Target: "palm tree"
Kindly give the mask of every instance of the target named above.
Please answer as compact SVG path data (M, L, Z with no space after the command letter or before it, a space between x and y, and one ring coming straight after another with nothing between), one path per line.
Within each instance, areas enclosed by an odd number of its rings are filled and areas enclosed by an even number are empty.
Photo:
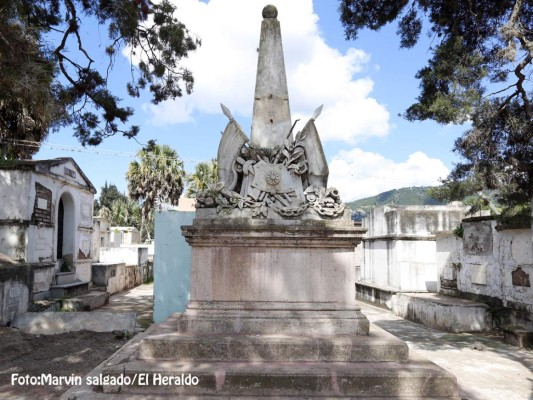
M114 201L111 206L112 222L113 226L134 226L140 230L141 215L141 211L140 207L137 202L128 198L122 198Z
M187 183L188 185L186 193L187 197L195 198L198 192L204 190L218 182L218 167L217 162L214 158L208 162L201 162L195 166L195 172L191 174L187 177Z
M166 145L157 145L154 140L150 140L145 148L136 153L141 162L134 161L130 163L126 177L128 181L128 189L130 198L141 203L142 210L141 231L141 235L145 232L144 238L151 239L150 229L150 225L153 221L153 212L156 201L177 205L180 197L183 191L185 176L183 162L179 157L176 151Z

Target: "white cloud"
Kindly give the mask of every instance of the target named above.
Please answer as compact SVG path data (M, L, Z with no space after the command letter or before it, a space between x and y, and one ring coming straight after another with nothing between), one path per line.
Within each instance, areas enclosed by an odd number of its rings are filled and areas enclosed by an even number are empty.
M323 140L335 140L353 143L368 136L385 136L389 131L389 114L383 106L370 96L374 83L362 75L371 57L362 50L351 48L344 54L328 46L320 35L317 24L318 16L313 13L312 0L290 0L277 5L281 25L291 109L294 118L308 119L316 107L324 103L324 111L316 123ZM173 0L177 7L178 18L185 23L190 31L201 37L203 45L183 63L192 70L195 77L194 94L158 106L146 105L145 109L151 110L153 124L168 124L189 122L199 113L220 113L219 103L223 103L231 109L237 119L241 116L251 116L252 111L262 7L266 4L263 0L210 0L207 4L197 0Z
M449 170L441 160L429 157L424 153L419 151L410 155L406 161L397 163L377 153L367 152L357 148L347 151L342 151L334 157L329 166L330 174L328 185L339 189L343 202L376 195L382 192L403 187L439 185L438 179L447 177Z

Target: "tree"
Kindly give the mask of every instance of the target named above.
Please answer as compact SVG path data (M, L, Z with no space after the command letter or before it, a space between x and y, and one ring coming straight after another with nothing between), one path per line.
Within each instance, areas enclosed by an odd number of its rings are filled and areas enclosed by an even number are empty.
M100 208L105 207L112 211L113 203L118 200L122 200L126 201L127 197L124 193L120 192L115 184L109 184L108 186L107 180L104 185L101 189L99 200L95 200L95 204L94 211L95 215L97 215Z
M158 145L152 140L141 150L137 154L141 162L134 161L130 163L126 176L128 183L128 189L130 198L141 203L142 212L141 233L146 239L151 239L149 227L153 220L153 213L155 208L156 202L168 203L176 206L183 191L185 175L183 163L175 151L166 145Z
M441 124L471 122L471 127L455 142L454 151L463 157L465 162L458 163L444 184L453 184L464 181L477 192L481 188L498 189L500 200L507 208L533 199L533 91L531 76L533 69L533 2L521 0L474 0L470 1L448 0L431 1L421 0L386 0L378 2L367 0L341 0L339 10L347 39L355 39L362 28L377 30L391 21L398 20L398 32L401 47L410 48L416 44L422 31L423 24L429 24L429 32L433 38L432 56L427 65L415 75L420 81L420 94L416 102L407 109L404 115L409 120L421 120L432 119ZM450 191L462 192L458 187L451 187Z
M64 118L63 111L57 100L59 96L59 88L53 83L57 73L57 69L52 59L42 49L35 34L25 25L16 21L12 14L10 5L2 4L0 8L0 160L19 158L28 158L37 151L39 147L32 146L28 141L42 141L47 135L48 129L57 127ZM22 140L21 145L9 142L10 137Z
M109 184L105 181L105 185L101 187L99 200L95 200L94 214L107 219L110 221L112 226L133 226L140 230L141 230L141 209L138 203L130 199L123 193L119 191L115 184Z
M147 0L4 0L0 2L0 159L31 157L38 149L34 142L41 142L49 132L67 124L74 126L74 134L82 145L98 145L105 138L119 133L129 138L135 137L139 131L139 126L123 127L134 112L132 108L122 106L121 101L108 87L109 72L116 56L126 49L132 60L139 61L131 64L131 80L127 85L128 94L138 98L142 89L149 89L154 105L168 99L174 99L192 91L194 81L191 72L179 65L181 60L200 45L200 41L189 34L185 26L174 16L176 8L167 0L154 2ZM92 54L86 42L91 41L84 34L87 26L97 29L97 25L107 28L108 44L103 47L108 58L107 66L100 66L97 61L102 55Z
M186 196L188 197L195 198L198 192L205 190L218 182L218 167L217 162L214 158L208 162L201 162L195 166L195 172L191 174L187 177L187 185Z
M141 230L141 209L138 203L132 200L125 197L126 198L121 198L114 201L111 206L111 219L113 226L133 226L140 230Z

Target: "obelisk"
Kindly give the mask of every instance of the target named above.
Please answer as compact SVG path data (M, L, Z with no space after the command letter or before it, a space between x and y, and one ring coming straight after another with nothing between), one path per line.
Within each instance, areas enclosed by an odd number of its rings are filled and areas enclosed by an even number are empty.
M277 18L277 9L271 4L263 8L259 50L255 91L250 145L256 148L272 148L283 144L291 129L291 120L286 76L282 44L280 24Z

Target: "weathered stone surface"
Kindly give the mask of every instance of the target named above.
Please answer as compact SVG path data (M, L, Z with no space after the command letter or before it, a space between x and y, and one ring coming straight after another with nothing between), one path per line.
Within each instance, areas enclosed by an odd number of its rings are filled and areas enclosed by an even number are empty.
M364 260L361 270L360 284L378 287L386 291L390 289L399 292L418 292L423 291L434 292L438 291L439 277L435 255L436 251L435 235L438 231L455 229L460 224L468 208L464 206L454 205L444 206L384 206L373 209L362 223L369 230L363 240L364 254Z
M268 16L262 21L261 28L255 92L251 134L251 145L258 148L270 148L283 145L291 128L291 120L283 51L280 24L274 15L278 14L268 5L265 9Z
M325 361L359 362L380 361L408 361L408 349L405 343L377 327L373 326L369 335L355 335L351 334L337 335L314 335L310 332L304 335L285 335L281 332L276 332L270 335L261 335L239 334L232 335L209 332L202 335L193 335L185 333L181 333L163 328L158 329L139 344L139 359L179 360L184 361ZM174 323L179 324L179 317L175 316Z
M489 255L492 251L492 242L491 221L478 221L464 224L463 229L463 245L465 254L470 255Z
M61 309L71 311L89 311L101 307L109 302L110 293L106 292L91 292L86 294L71 298L63 299L61 301Z
M205 309L197 310L188 308L184 314L180 317L178 327L179 332L203 334L215 333L220 334L229 333L240 334L311 334L324 335L345 334L364 335L368 334L368 319L358 310L321 311L315 310L302 311L288 310L221 310ZM290 304L284 304L285 308L290 308Z
M354 247L360 242L363 230L359 228L342 226L335 228L333 222L286 225L266 224L262 225L248 224L231 224L231 220L226 220L227 224L217 224L215 219L211 225L195 220L193 225L182 227L183 234L192 247L191 294L191 301L328 302L337 302L341 304L349 304L354 302L353 290L355 283L355 258Z
M0 326L5 325L12 321L16 316L27 311L29 303L29 289L25 281L17 280L9 280L1 281L0 279Z
M531 231L530 227L499 225L498 221L489 217L465 219L462 223L464 233L462 239L457 239L452 232L443 233L437 236L437 260L441 284L440 292L496 305L494 317L500 326L520 326L528 330L533 330L533 288L531 284L533 251ZM455 269L455 288L442 286L445 270Z
M533 331L528 331L524 329L515 329L509 328L504 330L504 341L509 344L516 346L520 348L533 348Z
M50 286L51 293L51 297L57 299L65 297L71 297L80 295L87 294L89 290L89 286L90 282L75 281L69 283L54 285Z
M373 398L431 398L458 399L457 387L455 377L449 373L429 362L418 360L412 363L380 362L357 363L327 362L310 363L306 362L269 362L241 363L235 362L197 363L152 361L144 360L106 369L105 374L118 376L124 374L129 377L142 373L148 375L149 386L130 385L126 386L104 386L104 392L113 393L142 394L159 394L189 396L239 396L324 397L335 398L340 397ZM154 384L154 378L181 376L185 377L189 374L198 378L198 384L193 386L161 385Z
M415 293L405 294L399 293L393 304L392 310L397 315L403 318L416 322L422 323L435 329L451 332L461 332L488 331L492 329L492 319L490 314L488 305L474 302L463 299L453 298L430 293Z

